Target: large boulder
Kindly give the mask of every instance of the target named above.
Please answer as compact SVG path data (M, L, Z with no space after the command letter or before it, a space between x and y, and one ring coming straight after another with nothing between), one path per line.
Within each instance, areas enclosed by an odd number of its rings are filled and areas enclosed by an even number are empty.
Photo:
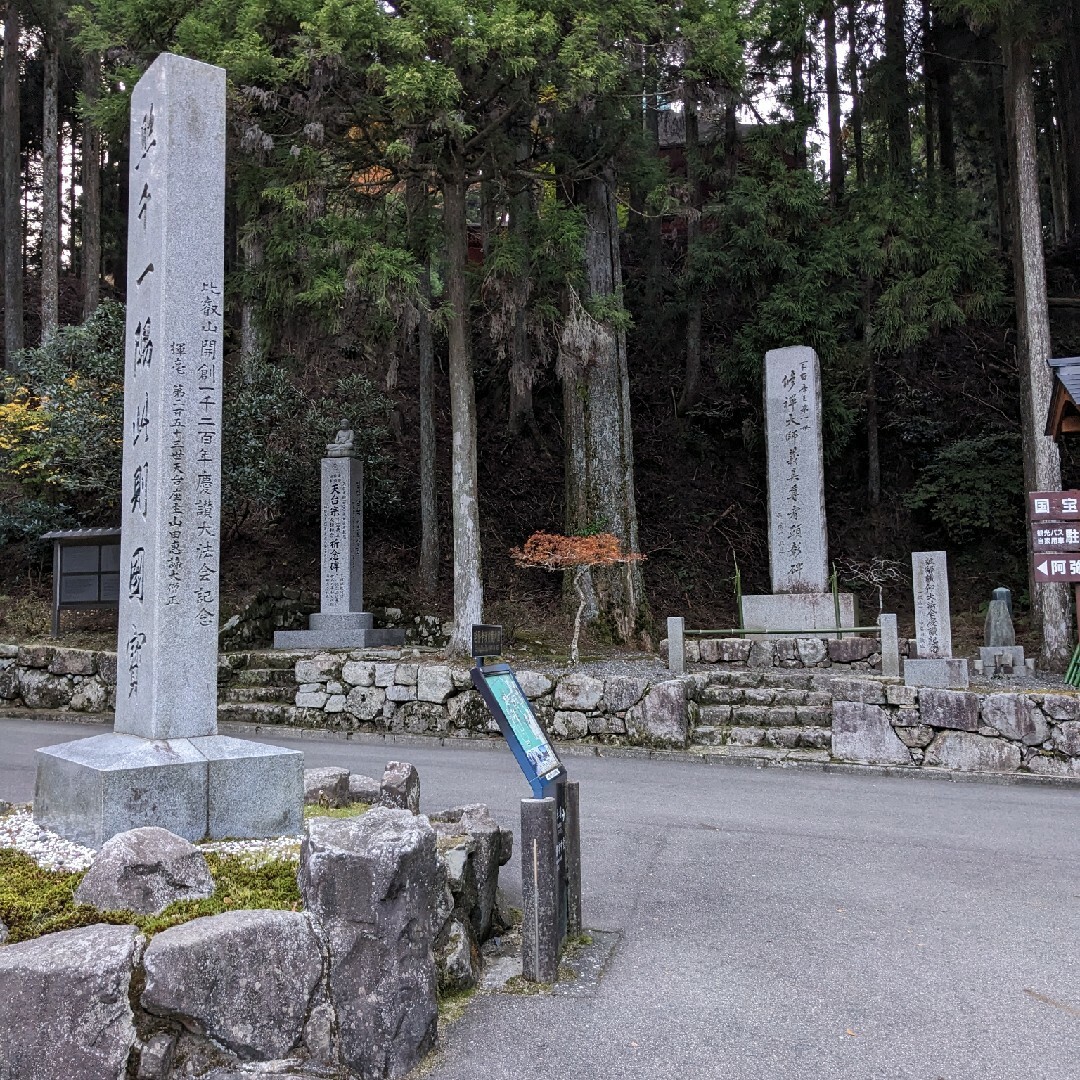
M381 784L379 780L363 774L350 773L348 781L349 803L359 803L374 804L379 801L381 793Z
M401 810L377 806L360 818L311 820L307 825L298 879L305 907L321 924L330 952L330 995L337 1012L341 1065L368 1080L404 1076L434 1044L437 1023L436 972L433 951L433 916L438 877L435 833L426 818Z
M157 934L145 951L146 984L141 999L142 1007L152 1014L177 1020L190 1031L205 1035L244 1060L265 1060L283 1057L300 1043L305 1021L324 970L319 941L305 914L287 911L243 910L197 919Z
M1014 743L996 738L989 738L963 731L941 731L925 751L924 764L955 770L977 772L1013 772L1021 765L1021 749Z
M418 815L420 802L420 781L418 772L412 764L405 762L391 761L386 764L380 787L380 804L387 807L406 810Z
M854 701L835 701L833 705L832 738L832 756L839 760L867 764L883 764L912 765L911 751L897 735L890 722L888 714L881 706Z
M141 940L133 926L96 925L48 935L0 949L0 1076L7 1080L123 1080L136 1035L129 998L131 980Z
M125 910L141 914L157 914L176 901L204 899L214 894L214 886L205 857L187 840L160 827L143 827L115 835L103 845L75 893L76 900L104 911Z
M626 713L626 733L633 744L666 748L681 748L686 746L688 738L688 724L685 686L680 680L669 680L652 685L641 702Z
M991 727L1008 739L1020 741L1029 746L1044 743L1049 736L1049 726L1043 714L1027 694L988 694L982 701L982 717L984 725Z
M350 772L346 767L330 767L304 769L304 804L332 808L340 808L348 805L350 800L349 787Z
M443 840L444 856L448 856L448 881L455 900L455 908L470 924L478 942L484 942L497 926L496 900L500 867L511 859L513 848L513 831L500 828L487 806L479 803L445 810L431 818L431 824L441 838L463 837L472 842L450 849Z

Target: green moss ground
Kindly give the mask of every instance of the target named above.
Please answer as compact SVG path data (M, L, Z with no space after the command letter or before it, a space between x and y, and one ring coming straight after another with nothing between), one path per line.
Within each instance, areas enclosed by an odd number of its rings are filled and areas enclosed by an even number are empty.
M372 804L357 802L341 808L330 808L318 805L305 805L304 810L304 819L325 817L338 819L358 817L364 814L370 809Z
M122 911L102 912L91 906L75 903L74 894L85 872L44 871L28 856L12 849L0 849L0 919L9 927L10 943L31 939L44 934L98 923L133 924L149 936L168 928L203 916L241 909L298 910L301 902L296 880L297 867L295 862L287 860L256 861L244 856L225 856L207 852L206 857L216 888L214 895L206 900L176 902L157 916L141 916Z

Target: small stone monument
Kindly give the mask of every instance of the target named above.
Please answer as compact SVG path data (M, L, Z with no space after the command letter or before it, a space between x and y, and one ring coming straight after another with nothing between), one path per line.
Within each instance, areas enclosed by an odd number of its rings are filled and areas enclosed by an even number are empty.
M404 642L404 629L373 629L373 616L363 610L363 504L364 490L363 463L355 454L352 431L347 420L342 420L336 436L327 446L321 467L322 542L320 612L311 614L307 631L275 631L273 647L283 649L361 648L375 646L401 646Z
M912 553L917 656L906 660L904 666L905 683L910 686L938 688L967 688L969 681L967 659L952 658L951 622L946 559L946 551Z
M814 349L800 346L769 351L765 359L765 412L768 472L768 513L772 594L742 596L742 621L749 634L766 632L823 630L837 625L836 601L830 590L825 512L821 417L821 389L819 360ZM852 594L839 594L841 627L855 627L855 603Z
M137 84L132 95L121 564L115 731L39 750L34 820L67 838L97 848L115 834L144 826L163 827L187 839L261 837L299 833L302 818L303 754L217 734L217 670L224 248L225 70L168 53L160 55Z
M984 626L984 647L980 647L980 659L985 675L1004 675L1023 674L1025 667L1024 648L1016 644L1012 615L1011 592L1006 588L998 588L993 591Z

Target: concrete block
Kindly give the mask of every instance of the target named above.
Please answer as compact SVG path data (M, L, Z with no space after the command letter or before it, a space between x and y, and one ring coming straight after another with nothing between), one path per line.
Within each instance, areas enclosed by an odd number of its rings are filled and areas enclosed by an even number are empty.
M830 592L803 593L746 595L742 596L742 617L747 637L772 631L797 631L800 638L810 636L809 631L822 631L812 636L826 638L836 636L828 630L836 625L835 600ZM856 608L853 594L840 593L840 624L843 628L856 626Z
M904 679L907 686L946 689L966 689L969 684L968 663L966 659L949 658L929 659L909 659L904 661Z

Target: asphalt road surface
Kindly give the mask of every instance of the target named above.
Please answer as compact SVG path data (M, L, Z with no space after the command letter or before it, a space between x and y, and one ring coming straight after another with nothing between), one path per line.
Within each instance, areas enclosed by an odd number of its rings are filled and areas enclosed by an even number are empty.
M585 997L481 995L449 1030L427 1080L525 1080L531 1078L686 1080L1076 1080L1080 1075L1080 792L1068 789L575 756L566 762L581 786L584 922L622 935L596 991ZM425 811L476 800L489 804L502 824L517 826L517 801L529 793L508 751L269 739L304 749L309 766L335 764L377 776L388 756L412 760L420 770ZM86 726L0 719L0 799L27 801L33 793L32 748L100 731ZM517 860L504 871L508 892L521 896Z

